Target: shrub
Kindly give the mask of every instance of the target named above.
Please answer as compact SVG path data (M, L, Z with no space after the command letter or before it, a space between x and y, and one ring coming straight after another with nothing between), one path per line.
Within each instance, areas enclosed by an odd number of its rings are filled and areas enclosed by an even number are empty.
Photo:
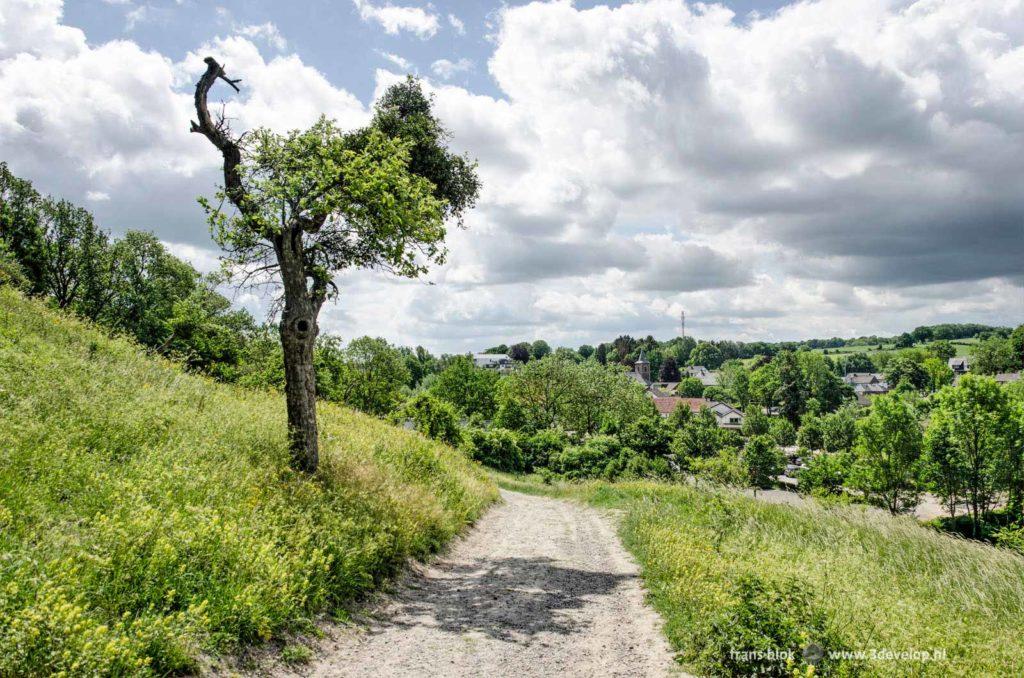
M995 533L995 540L998 545L1006 548L1012 549L1024 554L1024 524L1017 524L1019 525L1007 526L1000 529Z
M747 471L749 483L756 488L769 488L773 486L777 476L781 474L785 467L785 460L774 439L769 436L755 436L749 440L744 448L742 458Z
M778 445L783 446L795 445L797 438L797 433L795 427L788 419L781 418L777 418L772 420L769 433Z
M679 383L676 389L677 396L697 398L704 396L704 386L700 379L695 377L684 377Z
M0 286L7 285L22 290L28 289L29 281L25 273L23 268L19 263L16 258L9 250L4 242L0 239Z
M551 459L562 452L568 444L568 438L564 432L556 429L545 429L528 436L520 437L520 445L524 458L525 470L529 472L549 465Z
M486 429L472 428L467 430L467 442L469 451L472 458L488 466L500 471L511 472L522 472L525 468L525 461L515 433L501 428Z
M698 477L718 485L737 487L746 486L748 478L747 470L736 447L727 447L718 451L715 456L704 458L693 458L690 462L690 470Z
M574 480L605 477L606 472L610 470L614 476L620 469L624 470L627 460L620 463L615 463L625 450L616 436L598 435L587 439L583 444L569 447L552 460L552 468L567 479ZM635 454L632 450L627 450L626 457Z
M423 393L415 397L405 404L391 419L397 423L412 421L416 430L433 439L438 440L453 446L457 446L463 441L457 412L451 404L427 393Z
M742 435L746 437L752 437L758 435L765 435L770 433L772 424L772 419L758 409L749 412L744 418L741 430Z
M837 453L824 453L811 456L807 463L807 467L798 472L799 489L801 493L820 495L837 495L842 494L850 462L847 454Z
M815 670L829 676L839 662L830 660L826 652L845 650L837 636L829 630L826 616L818 607L806 584L794 579L788 579L775 583L753 574L744 574L729 584L726 603L717 611L710 624L709 641L694 658L696 667L711 675L740 676L779 676L812 675Z

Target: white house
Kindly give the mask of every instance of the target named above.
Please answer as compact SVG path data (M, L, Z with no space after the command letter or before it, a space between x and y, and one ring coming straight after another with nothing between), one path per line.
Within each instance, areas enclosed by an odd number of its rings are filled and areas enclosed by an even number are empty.
M480 353L473 355L474 365L479 368L488 369L493 369L502 372L510 371L514 366L514 362L507 354L494 354Z

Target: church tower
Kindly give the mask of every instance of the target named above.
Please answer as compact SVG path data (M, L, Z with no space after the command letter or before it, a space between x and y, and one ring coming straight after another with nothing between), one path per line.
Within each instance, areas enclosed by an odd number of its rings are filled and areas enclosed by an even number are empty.
M681 332L680 337L686 337L685 330L685 311L680 311L680 328Z
M649 384L651 383L650 370L650 364L646 359L642 349L640 355L634 366L634 371L643 379L644 383Z

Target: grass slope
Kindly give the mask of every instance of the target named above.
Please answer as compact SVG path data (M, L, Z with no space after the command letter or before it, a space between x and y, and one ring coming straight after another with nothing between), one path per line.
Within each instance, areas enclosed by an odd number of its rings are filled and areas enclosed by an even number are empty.
M756 636L778 637L792 623L797 652L808 639L851 651L904 651L945 650L945 661L922 661L909 655L895 660L865 657L819 665L819 674L901 676L975 676L1018 675L1024 663L1024 558L1009 551L944 535L917 524L912 518L894 517L865 507L797 507L767 504L736 493L648 482L549 486L503 475L498 482L509 489L574 498L625 510L621 531L624 542L640 562L652 602L666 620L666 632L684 665L705 676L741 673L725 654L733 642L745 649L770 649L774 640L759 646ZM740 604L752 581L768 584L768 590L805 592L811 613L801 616L792 595L750 597Z
M479 515L497 493L478 467L450 448L330 404L321 407L322 467L314 479L302 478L288 469L282 397L246 391L182 373L174 364L148 357L138 347L0 287L0 674L131 675L195 671L204 652L219 652L309 626L314 614L331 611L394 572L405 560L432 552Z

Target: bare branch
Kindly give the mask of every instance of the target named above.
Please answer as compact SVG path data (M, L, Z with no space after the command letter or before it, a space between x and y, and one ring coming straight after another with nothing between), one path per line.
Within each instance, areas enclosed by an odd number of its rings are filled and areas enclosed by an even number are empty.
M194 133L201 133L222 153L224 161L223 165L225 194L228 198L243 215L248 215L247 196L241 178L239 167L241 163L241 152L237 141L231 138L223 116L216 123L210 114L207 102L209 91L218 78L223 79L237 91L239 91L237 84L240 80L232 80L227 77L222 66L212 57L207 57L203 60L207 65L207 69L197 84L194 101L199 122L192 121L190 130Z

